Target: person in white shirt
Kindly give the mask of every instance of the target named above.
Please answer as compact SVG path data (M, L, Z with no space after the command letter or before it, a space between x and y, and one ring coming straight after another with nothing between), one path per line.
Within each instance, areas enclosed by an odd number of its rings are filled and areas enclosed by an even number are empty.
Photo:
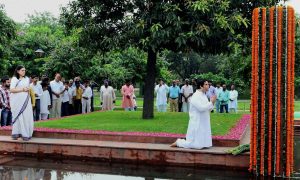
M44 82L41 83L41 84L43 91L42 96L40 98L40 108L41 106L40 112L41 120L44 120L48 119L49 111L49 110L51 106L51 100L50 95L48 89L48 83Z
M185 80L185 84L186 85L182 86L181 90L182 98L183 105L182 106L182 112L189 112L190 106L190 101L191 97L193 94L193 88L190 84L189 86L189 80L187 79Z
M66 82L64 82L64 87L65 89L62 96L62 103L61 114L62 118L64 116L68 116L69 114L69 91L68 93L69 89L69 84L66 80Z
M39 79L36 75L33 75L31 76L32 82L30 85L30 88L32 88L34 92L35 96L35 107L33 111L34 119L36 121L40 120L40 97L42 96L43 90L41 85L39 84L41 83L37 83Z
M231 85L231 90L229 92L229 111L231 112L235 112L236 114L237 110L237 108L238 102L237 104L238 93L235 89L235 86L233 85Z
M155 88L156 98L157 111L160 112L166 112L167 108L167 95L169 91L169 87L162 81L164 80L159 79L159 84L157 84Z
M75 88L77 88L73 86L74 83L72 79L70 80L69 81L68 87L69 101L69 110L68 108L69 115L73 115L74 113L74 103L73 98L75 95Z
M197 90L193 95L190 101L191 105L189 113L190 120L189 118L188 129L186 135L186 139L177 139L176 142L172 143L170 147L175 147L190 148L197 149L208 148L212 146L212 138L210 118L210 111L214 108L214 104L216 100L216 95L211 96L209 102L206 93L209 89L208 81L204 80L197 80Z
M92 91L90 86L89 85L89 81L85 81L84 85L85 87L84 91L82 95L82 111L83 115L84 113L88 113L91 112L91 103Z
M116 98L114 90L110 85L109 87L109 83L108 80L105 80L104 82L104 86L101 86L100 95L101 104L102 106L102 110L112 110L114 109L114 105Z
M50 82L50 86L52 91L52 102L51 117L54 118L60 118L61 116L61 108L62 100L61 96L64 92L64 86L62 82L60 81L61 79L61 75L58 73L56 73L55 78L54 80Z

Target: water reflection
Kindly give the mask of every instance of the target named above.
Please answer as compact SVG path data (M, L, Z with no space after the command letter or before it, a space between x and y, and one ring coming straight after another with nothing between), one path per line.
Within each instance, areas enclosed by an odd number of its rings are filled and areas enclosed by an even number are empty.
M87 180L100 179L119 180L123 180L127 179L134 180L143 180L148 178L137 177L133 177L117 175L99 174L90 173L74 172L69 172L57 170L48 170L44 169L26 168L28 169L22 168L9 168L5 167L7 168L2 168L0 171L0 180L56 180ZM149 179L155 179L153 178L149 178Z
M54 162L50 160L45 160L39 161L35 159L23 158L15 158L8 162L4 163L0 169L0 180L36 180L40 179L47 180L96 180L100 179L117 180L147 180L170 179L208 179L212 180L227 179L249 179L249 173L246 171L231 171L194 168L163 167L161 166L146 166L135 164L117 164L90 162L80 162L76 161L60 162Z
M39 169L29 168L27 169L13 169L12 171L13 179L16 180L23 180L27 179L30 180L43 179L45 174L45 170L43 169Z

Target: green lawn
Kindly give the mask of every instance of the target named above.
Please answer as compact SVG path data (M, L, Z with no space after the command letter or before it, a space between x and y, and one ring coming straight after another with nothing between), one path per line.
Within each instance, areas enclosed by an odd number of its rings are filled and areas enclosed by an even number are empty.
M111 112L96 112L84 115L71 117L59 120L55 120L42 122L36 122L34 127L60 128L58 129L74 129L97 130L117 131L124 132L161 132L176 133L185 134L187 130L188 122L188 113L155 113L155 118L152 120L141 120L141 112L109 111ZM212 114L211 117L212 135L224 135L235 125L237 121L241 118L242 114Z

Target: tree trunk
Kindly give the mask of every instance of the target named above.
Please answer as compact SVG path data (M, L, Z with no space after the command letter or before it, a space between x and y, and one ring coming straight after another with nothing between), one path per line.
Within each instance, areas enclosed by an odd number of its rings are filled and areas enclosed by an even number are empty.
M152 119L154 116L154 92L156 68L157 53L153 51L151 47L149 47L148 52L147 67L146 69L147 73L144 82L145 82L144 91L143 114L143 119Z

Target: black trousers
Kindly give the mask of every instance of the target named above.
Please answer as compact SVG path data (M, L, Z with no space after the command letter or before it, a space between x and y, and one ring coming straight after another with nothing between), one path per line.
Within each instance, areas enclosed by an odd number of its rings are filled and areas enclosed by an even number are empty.
M34 120L36 121L40 120L40 99L36 99L35 101L34 116Z
M223 113L224 111L224 107L226 111L227 114L228 112L228 104L223 104L225 105L220 105L220 113Z
M64 116L68 116L69 114L69 102L67 101L68 102L63 102L61 108L61 116L63 117Z
M69 116L70 115L74 115L74 108L73 104L69 104L68 107Z
M92 96L91 99L91 112L95 111L94 110L94 96Z
M81 114L82 112L82 107L81 100L74 100L74 114Z

